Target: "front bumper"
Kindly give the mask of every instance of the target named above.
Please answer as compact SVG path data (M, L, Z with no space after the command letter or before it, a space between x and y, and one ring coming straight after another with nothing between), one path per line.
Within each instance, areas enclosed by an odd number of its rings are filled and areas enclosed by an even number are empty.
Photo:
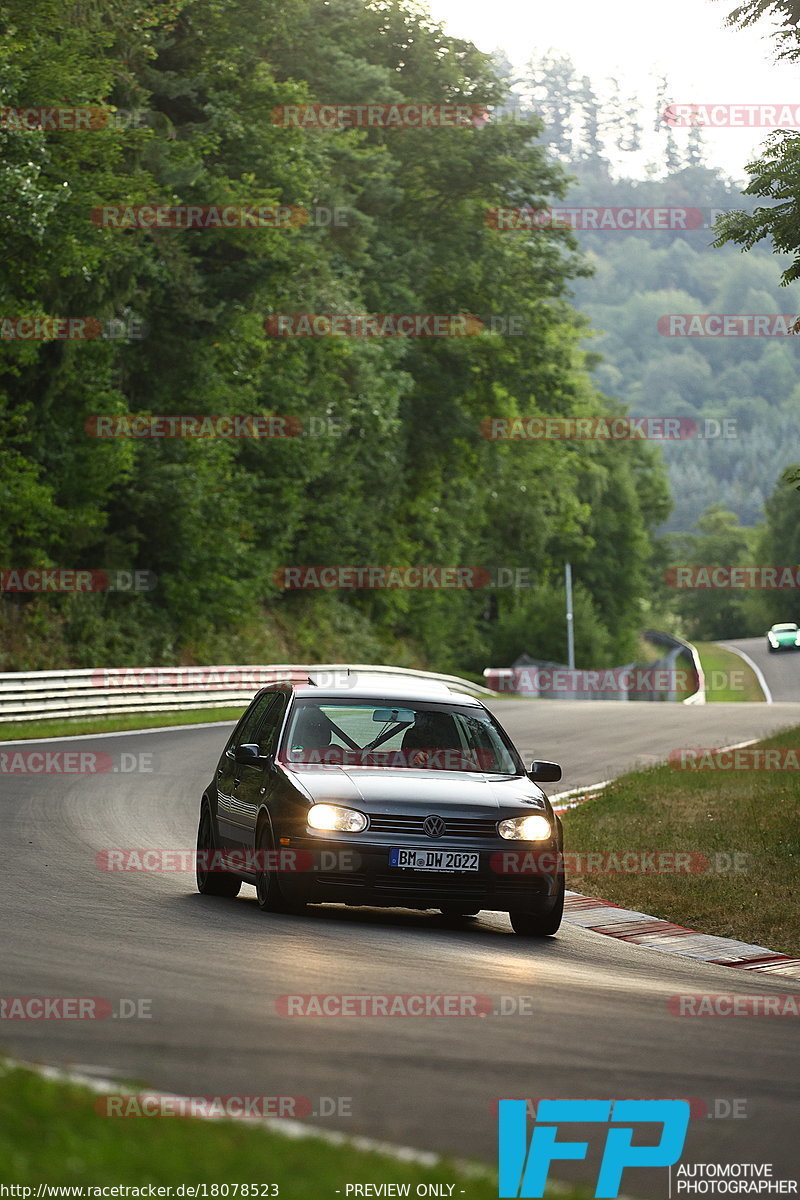
M537 844L533 853L541 857L542 863L530 861L531 843L526 843L528 862L521 843L497 840L466 843L444 839L441 848L479 853L478 871L434 872L389 866L389 850L396 845L431 850L431 843L406 838L376 843L349 837L341 840L308 836L291 839L291 849L305 852L300 857L307 869L279 874L280 889L288 901L298 903L344 903L349 905L427 909L451 906L502 912L516 911L546 914L555 906L563 884L563 858L554 842ZM515 855L524 855L521 863L515 863Z

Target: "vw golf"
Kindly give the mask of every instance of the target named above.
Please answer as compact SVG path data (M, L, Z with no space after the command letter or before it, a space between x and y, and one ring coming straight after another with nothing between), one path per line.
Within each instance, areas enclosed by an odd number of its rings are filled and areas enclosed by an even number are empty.
M236 897L243 881L254 885L263 911L301 911L309 902L437 910L454 918L472 917L482 909L509 913L514 931L527 937L555 934L562 919L564 887L562 826L540 784L562 778L559 765L537 760L527 769L500 723L479 700L436 683L352 674L327 687L308 679L272 683L257 694L231 735L201 801L197 848L197 886L206 895Z

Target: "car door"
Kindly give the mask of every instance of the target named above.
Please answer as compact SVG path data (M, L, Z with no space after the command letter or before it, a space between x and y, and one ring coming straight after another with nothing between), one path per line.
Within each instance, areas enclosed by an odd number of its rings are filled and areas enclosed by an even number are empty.
M241 784L242 766L235 761L235 751L238 746L255 743L257 731L265 715L276 698L276 692L267 692L256 698L235 731L222 757L217 769L216 783L218 800L217 807L217 822L221 847L242 846L242 834L237 793Z
M259 757L251 763L237 763L232 792L235 800L233 811L235 816L238 844L250 848L254 847L257 814L262 803L269 798L269 792L276 779L273 757L288 700L288 693L280 692L273 695L273 703L261 714L259 722L250 737L250 744L258 745Z

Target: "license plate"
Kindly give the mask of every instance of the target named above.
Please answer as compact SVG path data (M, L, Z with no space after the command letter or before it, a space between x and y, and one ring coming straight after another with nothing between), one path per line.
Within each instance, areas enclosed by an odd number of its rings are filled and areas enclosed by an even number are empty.
M479 871L479 853L448 850L391 848L389 854L389 866L417 870L444 872Z

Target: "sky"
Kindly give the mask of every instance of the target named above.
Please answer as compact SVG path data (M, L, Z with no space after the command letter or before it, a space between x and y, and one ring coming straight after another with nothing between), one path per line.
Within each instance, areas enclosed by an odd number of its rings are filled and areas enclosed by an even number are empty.
M675 103L728 104L776 103L800 106L800 65L776 64L770 31L774 26L765 19L746 30L726 28L724 22L737 0L670 0L661 6L652 0L560 0L548 4L527 0L428 0L430 12L452 35L468 39L488 53L501 48L517 69L522 69L530 57L552 49L570 56L581 74L589 75L601 97L605 78L617 76L624 92L643 96L648 106L654 93L653 77L664 74L671 83L671 98ZM746 179L745 165L769 131L757 129L704 129L708 161L741 182ZM675 130L677 139L688 137L688 130ZM651 113L648 107L646 122L650 125Z

